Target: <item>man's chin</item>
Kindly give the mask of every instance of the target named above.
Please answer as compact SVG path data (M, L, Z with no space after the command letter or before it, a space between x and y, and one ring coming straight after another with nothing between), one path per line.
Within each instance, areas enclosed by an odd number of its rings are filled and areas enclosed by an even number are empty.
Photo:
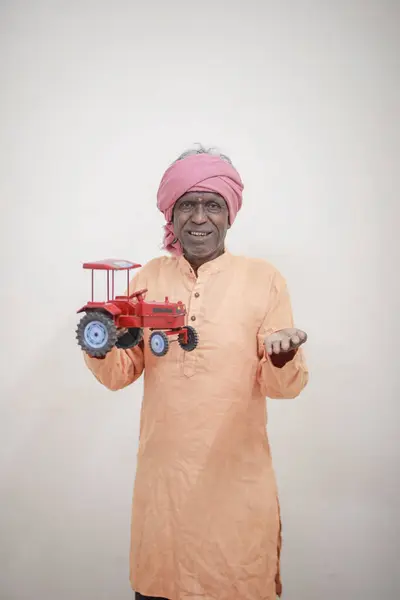
M195 257L207 257L212 255L216 252L216 248L208 248L207 246L204 246L200 247L190 248L190 254Z
M215 244L210 244L206 242L203 243L189 243L185 245L185 251L189 254L193 256L207 256L213 254L216 250Z
M184 248L184 253L187 258L195 262L199 260L204 261L211 260L216 257L223 253L224 249L219 248L214 245L209 246L207 243L203 245L198 245L194 246L190 245Z

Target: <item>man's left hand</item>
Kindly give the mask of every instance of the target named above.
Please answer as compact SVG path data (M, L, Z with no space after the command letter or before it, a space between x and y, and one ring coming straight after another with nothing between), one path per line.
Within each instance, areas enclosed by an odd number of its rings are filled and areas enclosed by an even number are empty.
M280 354L291 353L297 350L300 346L306 342L307 338L307 334L302 330L295 328L287 328L276 332L265 337L264 343L267 354L271 356Z

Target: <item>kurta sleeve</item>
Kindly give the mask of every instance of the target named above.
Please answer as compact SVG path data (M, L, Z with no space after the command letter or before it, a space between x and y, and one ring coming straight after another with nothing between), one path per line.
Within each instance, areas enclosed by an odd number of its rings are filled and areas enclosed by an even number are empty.
M142 345L140 344L132 349L124 349L115 347L103 358L95 358L90 356L84 352L84 360L88 368L99 382L110 390L115 391L121 390L137 380L143 372L144 368L144 355ZM146 286L142 280L144 268L141 273L135 276L129 284L129 293L142 288Z
M269 296L268 305L264 319L258 333L258 350L260 359L258 371L258 381L263 395L272 399L284 398L289 399L297 397L307 384L309 376L302 348L299 348L293 359L280 368L273 365L269 356L266 352L264 345L265 336L286 328L294 328L292 308L286 282L280 273L276 272L273 277Z
M110 390L115 391L125 388L140 377L144 369L144 361L143 350L139 345L134 348L126 350L114 347L103 359L94 358L84 353L84 361L97 380Z

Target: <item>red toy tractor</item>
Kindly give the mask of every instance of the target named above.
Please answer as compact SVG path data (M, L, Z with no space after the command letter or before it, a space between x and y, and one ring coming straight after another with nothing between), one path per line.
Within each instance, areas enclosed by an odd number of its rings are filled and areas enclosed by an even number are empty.
M181 302L171 303L166 296L164 302L145 302L146 289L136 291L127 296L114 296L114 286L115 272L123 270L127 271L127 285L125 289L129 290L130 270L141 267L141 265L126 261L110 259L101 261L82 264L84 269L90 269L92 273L92 291L91 300L76 312L80 313L85 312L78 325L76 335L80 347L91 356L100 358L105 356L114 346L125 349L135 347L143 340L143 328L148 328L152 331L149 340L150 348L153 354L158 357L164 356L168 352L169 346L169 338L175 334L180 347L185 351L192 351L198 346L198 335L194 328L186 325L186 306ZM94 270L102 270L107 272L107 302L94 302ZM119 328L128 330L124 334L118 335Z

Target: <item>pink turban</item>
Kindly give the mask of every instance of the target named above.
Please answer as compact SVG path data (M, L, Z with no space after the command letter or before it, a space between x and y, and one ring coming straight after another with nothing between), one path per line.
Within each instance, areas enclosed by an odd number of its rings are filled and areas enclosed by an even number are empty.
M235 168L226 161L217 156L203 153L188 156L172 164L163 175L157 194L157 205L159 209L165 216L167 223L165 227L164 248L173 254L178 255L182 254L182 248L174 233L172 220L173 208L177 200L186 193L196 191L217 193L223 197L228 207L230 224L232 225L242 205L243 184L239 175Z

